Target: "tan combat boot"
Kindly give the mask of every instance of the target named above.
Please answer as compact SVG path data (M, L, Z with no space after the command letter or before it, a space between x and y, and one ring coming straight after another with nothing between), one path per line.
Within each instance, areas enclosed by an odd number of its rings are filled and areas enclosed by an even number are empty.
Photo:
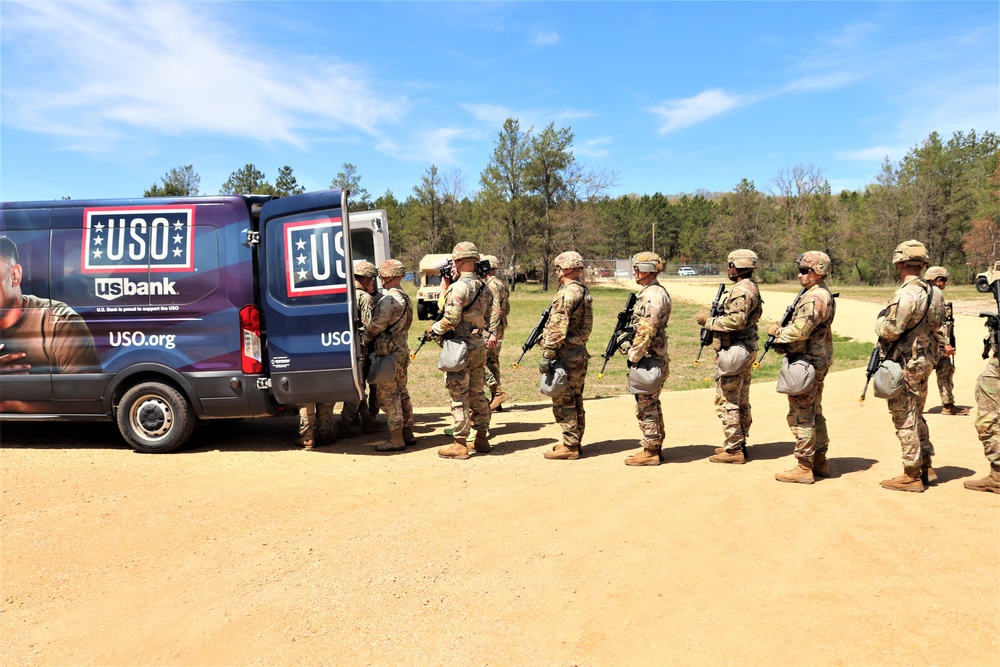
M438 450L439 457L450 459L465 460L471 457L470 456L464 437L463 439L457 439L454 443L447 447Z
M742 447L732 452L730 452L724 449L722 452L709 457L709 461L712 462L732 464L745 464L746 460Z
M812 465L812 473L815 477L828 478L830 477L830 472L828 460L824 451L815 453Z
M403 431L401 429L391 431L386 441L377 445L375 450L382 452L402 451L405 447L405 443L403 437Z
M299 437L296 442L305 450L313 450L315 445L315 438L311 435L304 435Z
M493 392L493 396L490 405L491 412L502 412L502 404L510 398L508 394L502 390L500 386L497 386Z
M492 448L488 440L488 431L479 431L477 430L473 445L474 451L480 454L485 454L490 452Z
M796 458L797 463L796 467L784 472L775 473L775 479L782 482L808 484L813 484L815 480L814 475L813 463L806 459L800 458Z
M363 433L362 425L358 424L354 424L343 419L340 419L338 423L338 436L342 438L347 438L361 436Z
M986 477L976 480L968 481L964 482L964 487L970 490L977 491L996 493L1000 494L1000 465L996 464L991 464L991 471Z
M415 445L417 441L416 437L413 432L412 427L403 427L402 432L402 437L404 442L406 446L411 446Z
M624 461L627 466L658 466L661 462L661 448L644 448Z
M550 451L544 453L544 458L551 460L575 460L580 458L580 448L567 446L563 444L559 444Z
M914 492L923 492L925 489L924 484L921 478L922 471L921 467L915 466L911 467L905 467L903 475L887 480L881 482L881 487L891 490Z
M931 457L924 455L921 470L921 478L922 482L925 486L936 485L938 481L938 477L932 466Z
M966 415L970 412L969 408L960 407L956 407L953 403L943 404L941 415L951 415L955 416L962 415Z

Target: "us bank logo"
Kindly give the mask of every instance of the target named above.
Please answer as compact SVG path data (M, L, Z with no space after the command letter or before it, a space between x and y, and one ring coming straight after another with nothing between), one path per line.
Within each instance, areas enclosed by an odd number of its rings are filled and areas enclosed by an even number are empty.
M285 261L288 297L345 293L347 288L344 258L344 240L341 220L337 218L288 223L284 227Z
M83 273L184 272L193 270L195 209L189 206L89 208L84 210L84 229L82 267Z

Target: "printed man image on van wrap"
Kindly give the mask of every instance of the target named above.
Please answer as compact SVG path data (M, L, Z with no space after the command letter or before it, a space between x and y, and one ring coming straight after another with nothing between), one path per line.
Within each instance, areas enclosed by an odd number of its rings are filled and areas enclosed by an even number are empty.
M23 273L16 244L7 235L0 235L0 374L98 372L100 365L92 335L80 315L65 303L22 293L21 288Z

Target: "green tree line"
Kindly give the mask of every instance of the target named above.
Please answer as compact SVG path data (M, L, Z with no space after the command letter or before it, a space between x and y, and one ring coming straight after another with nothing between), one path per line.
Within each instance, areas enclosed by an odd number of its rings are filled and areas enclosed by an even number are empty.
M832 259L836 279L877 285L894 279L890 253L900 241L914 237L926 243L934 263L948 267L958 281L971 281L976 273L998 257L1000 246L1000 138L994 133L957 132L947 141L934 132L896 164L886 159L874 182L859 190L832 191L820 168L800 164L781 171L762 188L745 178L725 193L607 195L617 184L617 174L588 168L574 159L572 128L522 129L518 120L509 117L498 134L474 193L467 192L465 175L457 171L443 173L432 163L403 200L389 190L374 199L362 185L357 166L345 162L330 186L352 190L351 210L387 209L393 255L413 267L424 254L447 252L460 240L472 240L507 266L537 278L547 290L552 279L552 258L570 248L590 259L626 258L641 250L655 250L670 263L721 264L732 249L743 246L757 251L766 270L759 272L762 281L794 276L796 255L808 249L825 251ZM273 184L251 163L230 174L221 192L285 196L302 192L290 166L281 167ZM170 170L145 196L198 194L199 179L191 165Z

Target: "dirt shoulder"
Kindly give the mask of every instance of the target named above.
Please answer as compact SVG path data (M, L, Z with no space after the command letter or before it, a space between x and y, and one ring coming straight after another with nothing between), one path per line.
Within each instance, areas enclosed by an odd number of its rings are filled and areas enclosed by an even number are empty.
M197 433L189 448L171 455L138 455L122 447L112 425L3 424L1 438L0 661L7 665L263 665L267 664L426 665L898 664L993 665L998 651L1000 496L966 491L961 482L987 469L971 418L939 415L936 387L930 390L928 421L942 483L922 495L884 491L877 482L900 472L899 447L883 400L858 407L863 368L828 375L824 407L831 434L832 478L808 487L777 483L772 475L791 466L786 400L769 384L753 385L752 459L746 466L723 466L706 461L722 437L710 389L664 395L667 463L639 470L622 465L639 440L631 396L587 401L586 457L574 462L549 462L541 455L559 436L547 404L530 404L493 416L494 453L458 463L437 458L447 420L444 408L419 413L417 449L396 455L375 454L375 437L346 440L314 453L292 448L292 420L263 420ZM969 406L980 361L981 320L959 315L956 395ZM880 306L840 300L835 331L862 340ZM768 317L779 317L791 296L764 292ZM675 297L703 301L700 293L673 289Z

